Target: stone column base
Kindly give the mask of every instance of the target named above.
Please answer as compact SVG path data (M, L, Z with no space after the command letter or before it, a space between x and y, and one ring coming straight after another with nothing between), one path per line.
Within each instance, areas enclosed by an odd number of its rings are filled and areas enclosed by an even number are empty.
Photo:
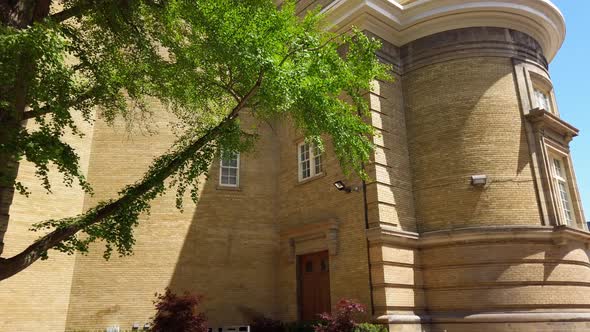
M467 314L463 315L459 313L455 314L415 315L387 315L378 317L377 321L387 322L390 332L503 332L534 332L553 331L557 332L582 331L590 331L590 312L498 312L494 313Z

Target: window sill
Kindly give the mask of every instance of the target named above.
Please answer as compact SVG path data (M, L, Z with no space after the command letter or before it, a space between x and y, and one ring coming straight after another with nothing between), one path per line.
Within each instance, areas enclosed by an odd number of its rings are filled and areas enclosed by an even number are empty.
M299 180L297 184L297 186L306 184L312 182L316 180L324 177L327 175L326 172L321 172L323 173L320 173L311 177L307 178L303 180Z
M232 191L241 192L242 190L239 186L233 187L234 186L229 186L217 185L216 189L219 190L228 191Z

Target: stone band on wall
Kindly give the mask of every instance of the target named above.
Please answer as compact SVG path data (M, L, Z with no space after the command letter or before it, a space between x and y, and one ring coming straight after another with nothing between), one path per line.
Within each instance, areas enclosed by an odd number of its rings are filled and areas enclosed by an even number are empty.
M494 325L510 323L520 323L518 331L534 331L538 323L590 322L590 307L586 300L590 295L590 263L586 252L590 234L564 226L554 227L478 227L449 231L425 233L421 235L382 227L370 229L367 234L373 253L381 252L381 257L373 256L373 264L377 270L383 269L385 283L377 285L379 274L375 274L374 285L393 298L384 300L375 316L380 322L393 324L392 331L401 331L401 326L414 326L414 331L420 331L422 325L431 325L434 330L446 324L476 324L463 330L468 331L490 324ZM402 308L395 303L406 296L400 290L406 288L412 289L413 294L423 294L422 303L414 302L415 308ZM403 268L393 273L384 267L403 267L412 273L412 278L404 278ZM567 327L574 331L581 331L587 326L582 323L580 330L573 323ZM496 326L497 331L512 330Z
M527 34L512 29L492 27L473 27L442 32L411 42L400 47L393 45L370 31L365 31L366 34L381 41L383 47L376 53L383 62L391 64L395 73L402 75L431 64L474 57L496 57L513 58L537 64L547 70L548 62L539 43Z
M504 28L488 27L474 27L441 32L409 43L401 47L401 63L403 63L404 73L432 64L457 59L462 59L472 57L493 57L516 58L537 63L547 68L548 63L538 42L526 34L518 31Z

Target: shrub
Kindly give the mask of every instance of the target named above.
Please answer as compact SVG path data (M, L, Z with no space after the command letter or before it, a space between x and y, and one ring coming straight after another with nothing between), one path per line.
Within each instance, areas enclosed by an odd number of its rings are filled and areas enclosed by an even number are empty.
M253 320L251 327L251 332L283 332L285 329L285 325L280 321L265 317L258 317Z
M385 326L381 325L366 323L362 323L360 324L359 324L355 327L354 332L387 332L387 330Z
M152 332L207 332L206 319L203 313L199 313L197 309L203 298L193 295L187 292L180 296L173 293L167 288L165 294L156 294L155 307L157 311L152 324Z
M364 308L362 305L351 300L341 299L336 306L336 314L333 316L327 313L321 314L320 317L322 322L314 326L315 332L354 332L358 324L354 321L354 314L364 313Z

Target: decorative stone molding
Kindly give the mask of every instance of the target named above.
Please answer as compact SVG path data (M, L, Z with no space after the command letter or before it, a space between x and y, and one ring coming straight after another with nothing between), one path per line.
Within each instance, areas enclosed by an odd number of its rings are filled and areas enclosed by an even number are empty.
M395 73L404 74L431 64L473 57L502 57L520 60L540 67L547 70L548 64L540 44L532 37L522 32L507 28L489 27L471 27L446 31L427 36L398 47L370 31L366 30L366 34L381 41L383 47L376 53L382 62L391 64Z
M524 241L547 241L552 242L557 245L565 245L569 241L575 241L590 244L590 233L582 230L563 225L557 226L488 226L429 232L420 234L416 233L400 231L396 229L384 226L372 228L367 231L367 237L371 244L380 243L393 245L410 248L428 248L448 245L456 243L476 243L509 241L513 242Z
M577 321L581 322L590 321L590 312L492 312L490 313L455 313L443 314L421 315L383 315L376 318L378 322L393 324L413 324L436 323L515 323L538 322L565 322L563 321L573 322Z
M574 137L578 136L579 130L573 126L566 122L561 119L555 115L543 109L535 108L528 113L526 117L533 125L535 132L539 132L544 129L549 129L564 137L564 139L568 144Z
M431 64L472 57L502 57L516 59L535 64L547 69L548 65L541 46L534 38L522 32L513 29L493 27L472 27L445 31L418 39L402 46L400 52L405 73Z
M552 179L551 165L553 156L558 156L564 160L564 171L567 175L572 202L573 212L578 227L586 229L585 220L582 210L577 186L571 184L575 183L575 176L572 165L571 157L569 153L569 144L573 138L577 136L579 132L577 128L564 121L557 115L540 108L534 108L525 114L527 129L530 133L532 149L531 151L540 157L534 160L537 165L536 170L540 175L537 179L537 183L541 185L538 192L540 205L546 216L548 222L546 224L558 225L568 223L563 218L559 205L560 200L559 191L555 183Z
M392 0L335 0L324 7L323 11L332 25L332 29L338 32L347 31L352 24L363 30L368 30L398 47L423 37L445 31L471 27L497 27L513 29L528 34L540 43L546 58L551 61L563 43L565 36L565 23L562 13L548 0L501 0L491 1L469 0L418 0L402 5Z
M288 247L286 252L289 262L295 262L296 256L300 255L324 250L328 250L330 255L334 256L338 254L339 239L338 236L338 222L334 218L326 222L314 223L288 228L280 232L281 243L286 243Z

